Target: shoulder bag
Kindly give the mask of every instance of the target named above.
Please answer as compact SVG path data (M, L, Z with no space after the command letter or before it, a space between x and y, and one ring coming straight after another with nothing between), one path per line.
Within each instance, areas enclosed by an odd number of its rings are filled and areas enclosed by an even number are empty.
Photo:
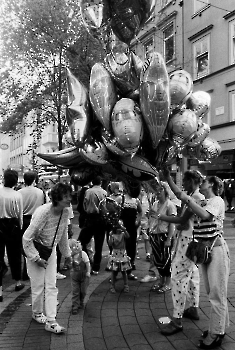
M218 237L218 235L210 242L208 242L208 239L203 239L195 240L194 236L193 235L193 240L190 242L186 251L186 257L192 261L196 264L208 264L211 262L212 258L212 250Z
M52 252L53 247L58 230L62 215L63 211L62 211L60 216L56 230L52 243L51 247L50 245L49 247L44 245L40 242L36 240L33 240L34 245L37 250L39 254L40 258L46 261L48 260Z

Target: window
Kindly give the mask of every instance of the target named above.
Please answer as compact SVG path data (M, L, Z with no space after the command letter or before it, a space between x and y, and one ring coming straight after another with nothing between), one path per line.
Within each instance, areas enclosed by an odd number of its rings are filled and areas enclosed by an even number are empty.
M234 90L230 92L230 107L231 107L230 109L231 121L235 121L235 90Z
M175 44L174 25L172 21L168 26L163 29L163 33L164 49L164 54L165 62L167 63L172 60L174 59L175 54L175 50L174 48Z
M196 13L200 11L202 9L208 5L208 0L194 0L194 13Z
M235 62L235 20L234 20L229 23L229 43L230 49L229 47L230 52L229 59L229 64L234 64Z
M209 74L209 35L206 36L193 43L193 47L194 65L194 79L200 78L204 76Z
M154 50L154 41L152 36L149 40L144 43L144 57L147 58L148 58L148 57Z

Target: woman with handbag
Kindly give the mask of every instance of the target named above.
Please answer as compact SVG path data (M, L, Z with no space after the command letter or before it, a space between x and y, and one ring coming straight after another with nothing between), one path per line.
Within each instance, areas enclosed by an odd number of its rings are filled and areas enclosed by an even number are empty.
M39 323L45 323L45 330L58 334L64 332L65 328L61 326L56 322L57 304L57 297L58 291L56 285L56 275L57 271L56 256L56 246L59 245L61 252L71 265L71 251L69 247L68 236L68 228L69 208L72 197L72 191L70 186L66 184L57 183L51 191L51 196L52 202L40 206L34 213L30 224L23 236L23 246L27 259L27 264L28 274L30 278L32 297L32 318ZM44 300L45 293L45 311L46 315L43 314Z
M164 182L161 182L158 190L156 193L157 197L157 201L153 203L152 207L150 208L149 215L149 226L150 242L152 249L152 254L154 263L158 270L160 277L160 284L152 286L152 290L157 292L158 294L166 292L171 290L171 255L172 241L174 234L175 229L175 225L159 219L159 214L164 214L168 216L176 216L177 214L176 206L174 204L169 198L168 188Z
M183 192L174 184L172 189L176 193L178 198L187 205L192 212L197 215L198 219L194 223L194 238L203 243L213 247L211 254L212 258L210 263L201 265L203 278L205 286L211 305L211 311L209 323L209 329L202 334L204 340L200 340L198 346L202 349L213 349L220 346L225 334L225 329L229 324L229 319L227 301L227 290L230 266L229 250L226 242L223 237L223 222L225 214L225 206L224 201L220 196L223 191L223 184L222 180L215 176L210 177L204 178L200 186L200 192L207 198L198 205L192 198Z

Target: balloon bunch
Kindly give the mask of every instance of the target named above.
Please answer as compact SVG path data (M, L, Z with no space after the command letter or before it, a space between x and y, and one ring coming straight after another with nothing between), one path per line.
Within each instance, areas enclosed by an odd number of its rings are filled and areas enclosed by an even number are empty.
M67 80L68 92L67 121L69 128L69 133L65 137L70 148L51 154L39 154L40 157L56 165L71 169L72 174L79 179L81 183L89 182L94 173L100 172L132 182L147 182L153 189L158 179L158 171L164 164L171 164L180 152L186 157L202 160L209 160L217 157L221 151L220 147L216 141L208 137L210 130L209 126L201 120L208 113L210 106L210 97L208 93L201 91L193 92L193 83L190 74L183 70L177 70L168 74L165 62L160 53L156 52L151 53L144 62L130 50L130 43L144 25L153 12L155 0L83 0L80 5L83 21L90 34L102 41L106 51L104 62L95 64L91 69L89 91L85 88L77 78L68 69Z

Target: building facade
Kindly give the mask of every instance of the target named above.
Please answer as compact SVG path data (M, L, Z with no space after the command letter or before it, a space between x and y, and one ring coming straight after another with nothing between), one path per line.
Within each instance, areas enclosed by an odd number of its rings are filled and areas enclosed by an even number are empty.
M209 124L211 129L210 137L218 141L222 149L221 155L215 160L210 163L200 163L196 160L188 160L187 168L198 168L204 173L210 175L217 175L224 179L235 178L235 61L235 0L227 0L223 2L216 0L211 1L207 0L156 0L155 13L138 36L132 43L132 48L140 58L145 59L147 54L153 51L158 51L164 56L168 72L178 69L183 69L191 74L193 81L193 91L205 91L211 95L211 109L203 121Z

